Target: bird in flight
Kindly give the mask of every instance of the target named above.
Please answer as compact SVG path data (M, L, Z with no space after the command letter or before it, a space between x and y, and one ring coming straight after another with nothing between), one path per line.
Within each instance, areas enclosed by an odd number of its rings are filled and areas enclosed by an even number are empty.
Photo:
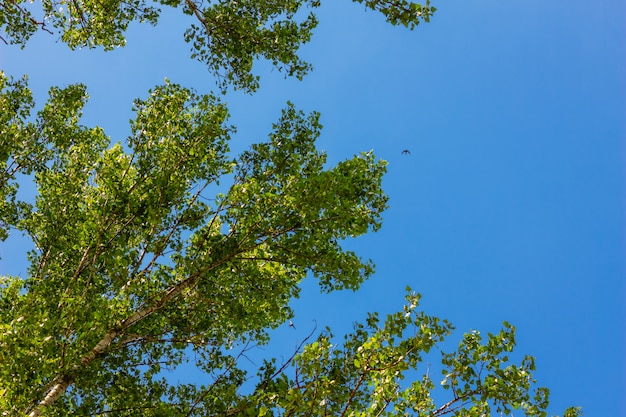
M408 149L404 149L401 153L401 154L406 155L410 155L411 153Z

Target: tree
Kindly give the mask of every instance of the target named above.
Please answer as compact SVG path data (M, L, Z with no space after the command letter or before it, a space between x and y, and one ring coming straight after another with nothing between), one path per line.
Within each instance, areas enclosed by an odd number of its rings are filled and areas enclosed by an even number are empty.
M285 363L267 359L252 379L239 361L252 345L268 342L268 332L293 316L288 302L298 295L298 284L307 274L316 277L323 291L355 289L373 273L373 263L343 248L340 242L379 228L387 200L380 186L386 165L369 151L327 168L324 154L314 147L321 128L318 113L304 114L289 102L266 140L233 157L227 145L235 127L228 125L228 109L218 95L204 95L169 81L135 101L130 137L113 144L100 128L80 125L81 111L87 99L86 86L51 87L47 103L37 112L25 79L15 80L2 74L0 78L0 148L1 178L0 235L4 240L12 230L25 233L35 244L27 277L3 276L0 283L0 409L7 415L137 415L156 416L233 415L438 415L479 416L518 410L528 416L544 416L548 390L534 387L532 357L526 357L516 366L506 357L515 344L514 328L506 323L502 331L483 342L478 332L466 334L455 352L442 354L443 388L449 395L441 402L435 392L435 381L422 361L453 330L450 323L416 310L420 296L408 291L405 308L382 321L373 313L338 345L329 329L305 344ZM266 57L289 75L302 76L309 67L295 55L299 45L308 40L316 21L312 13L296 24L297 12L304 6L315 8L319 1L212 1L208 3L162 2L196 17L199 23L185 34L197 56L220 78L222 93L228 85L252 91L259 85L251 66L257 57ZM70 47L85 45L110 48L123 43L123 32L132 20L158 21L159 9L144 2L101 2L43 2L45 18L39 19L21 2L4 2L0 14L6 42L23 43L36 29L48 30L48 21ZM390 23L412 26L429 17L435 8L399 1L365 1L367 7L382 12ZM192 359L211 381L205 385L173 384L166 372ZM38 191L34 203L18 199L17 188L29 179ZM252 381L254 389L243 389L245 381ZM565 416L579 415L572 407Z

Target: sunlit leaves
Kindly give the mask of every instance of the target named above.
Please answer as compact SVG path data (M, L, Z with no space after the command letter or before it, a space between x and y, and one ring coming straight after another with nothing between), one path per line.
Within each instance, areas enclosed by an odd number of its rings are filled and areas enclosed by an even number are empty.
M353 332L345 337L342 343L336 343L332 334L327 333L305 346L293 361L294 369L284 373L277 372L275 362L266 362L260 373L261 381L251 401L257 400L257 409L264 408L273 410L276 415L304 416L315 415L395 416L400 415L431 416L475 416L518 413L525 416L546 416L548 389L534 387L534 360L526 356L519 365L510 362L505 353L512 352L514 344L514 329L505 322L502 332L490 336L484 345L478 332L466 333L457 352L443 353L444 377L440 384L448 391L439 393L424 357L435 359L438 355L429 354L453 330L449 322L416 311L419 295L409 294L403 311L389 315L382 324L376 315L370 315L366 324L356 324ZM575 409L569 409L565 415L577 416ZM405 383L406 375L411 375L412 382Z
M311 66L298 55L299 48L309 41L318 22L313 10L320 6L320 0L241 0L237 1L223 0L205 2L194 0L153 1L145 0L109 0L105 2L90 0L43 0L40 10L23 0L6 2L0 9L0 28L5 32L0 40L24 45L32 34L39 30L59 32L62 40L71 48L88 47L102 47L106 50L124 46L126 42L125 32L130 24L135 21L156 24L164 6L175 9L193 17L193 22L184 33L184 38L191 46L191 57L205 63L223 91L230 87L250 92L258 89L260 79L253 69L256 62L262 60L269 62L283 74L300 79L311 70ZM383 1L352 0L364 4L367 8L380 12L392 24L412 28L422 21L428 22L435 9L428 1L423 5L405 0Z
M351 252L340 250L339 240L358 235L379 227L381 213L386 207L386 198L380 190L385 163L374 159L372 154L359 155L330 169L323 169L325 155L315 150L314 141L319 133L318 114L313 114L307 117L290 106L276 125L268 143L254 145L252 150L242 153L235 174L236 181L231 192L242 204L228 206L227 221L234 236L242 236L239 246L243 248L263 242L264 257L260 259L270 262L285 261L304 270L311 270L319 279L324 289L355 288L372 272L372 265L363 262Z
M400 25L412 29L420 23L420 21L429 22L431 17L436 10L436 8L430 5L430 1L426 0L423 5L415 2L404 0L352 0L355 2L364 3L367 8L378 11L383 14L388 22L394 25Z
M24 388L17 379L8 376L5 385L20 408L38 410L38 402L49 392L68 392L53 408L60 414L81 410L109 410L123 391L111 380L124 377L124 391L140 407L146 400L161 402L157 409L169 409L159 396L169 396L171 402L200 393L169 386L157 377L162 367L173 368L184 361L189 349L211 361L200 365L207 373L223 375L213 381L212 390L241 372L216 360L219 350L253 340L261 343L267 340L267 329L277 326L290 316L289 301L298 295L298 283L311 271L324 289L357 288L372 270L372 264L341 248L340 241L377 228L387 201L380 187L385 164L367 153L327 168L324 154L314 148L321 127L316 113L306 115L288 104L266 142L256 144L233 160L228 155L228 141L234 129L225 124L229 113L217 99L168 82L150 91L147 98L135 102L135 114L127 144L111 144L101 130L80 126L81 110L87 98L83 85L51 89L48 101L33 124L29 145L44 156L35 167L16 165L16 172L33 173L37 194L35 207L19 223L36 244L28 279L7 281L3 302L8 308L2 324L11 328L1 337L4 359L15 358L5 375L32 374L34 380ZM232 184L214 199L207 192L218 188L222 177ZM18 112L5 125L30 126ZM16 148L7 146L7 162L18 161ZM20 96L27 105L30 97L25 91Z
M470 415L495 412L509 414L514 410L520 410L527 416L545 416L548 403L548 389L538 387L533 394L532 388L535 382L531 373L535 370L534 358L527 356L523 358L520 365L510 363L508 355L515 347L515 328L505 322L504 327L498 334L489 334L487 343L482 344L482 336L476 331L465 334L456 352L444 354L442 360L444 377L440 385L453 393L453 399L448 408L457 411L458 415Z
M30 37L40 28L45 29L45 23L36 21L26 5L26 2L12 1L3 1L0 8L0 32L1 30L0 40L6 44L20 44L23 46Z
M306 6L313 7L315 2L299 0L284 0L269 2L262 0L244 0L236 2L222 0L207 6L193 0L186 0L185 9L199 20L185 32L185 40L192 45L192 57L205 62L218 78L221 89L230 85L249 91L257 90L260 78L252 73L253 63L260 58L266 59L287 76L294 76L300 79L309 71L311 66L296 55L299 47L310 40L314 27L318 24L315 16L311 12L301 22L295 14Z
M6 77L4 73L0 71L0 106L3 110L0 115L0 241L7 238L11 227L17 227L19 222L20 214L28 210L27 206L19 203L15 200L18 187L16 180L16 174L23 172L29 172L37 165L42 152L42 147L33 144L32 137L34 128L25 120L29 117L33 104L32 95L26 84L26 78L16 81Z

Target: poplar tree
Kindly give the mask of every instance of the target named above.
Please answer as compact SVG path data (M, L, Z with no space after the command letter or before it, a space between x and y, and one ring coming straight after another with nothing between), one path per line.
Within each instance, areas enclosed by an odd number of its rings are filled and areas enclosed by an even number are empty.
M329 329L309 338L285 361L268 358L253 373L241 362L250 346L268 343L269 332L293 317L288 303L299 295L299 284L307 275L317 279L322 291L355 290L373 273L373 263L342 247L341 242L378 229L388 200L381 187L386 164L368 151L329 167L325 155L314 146L321 129L317 112L306 114L289 102L265 139L234 156L228 146L234 131L223 96L230 87L252 93L260 86L252 64L264 58L287 76L303 77L311 67L297 55L300 46L310 40L320 0L218 0L43 1L36 5L20 0L0 2L0 41L23 46L36 31L56 33L70 47L123 47L127 26L135 21L157 24L161 13L181 11L195 20L184 34L193 58L203 62L218 81L217 93L204 95L168 80L135 101L129 137L111 140L101 128L81 125L82 110L88 98L84 85L51 88L46 103L36 106L26 80L0 75L0 239L22 232L33 244L27 276L0 276L0 413L11 416L329 416L487 416L492 414L546 416L548 389L535 386L533 357L525 356L518 365L508 359L515 344L515 328L506 322L498 334L466 333L455 351L441 353L441 377L430 374L423 357L437 353L453 325L418 309L419 295L408 289L404 307L383 319L373 312L339 343ZM411 28L430 19L436 7L402 0L353 0L381 14L391 24ZM170 370L191 365L206 375L201 384L178 384L167 377ZM33 201L21 200L18 187L27 183L37 191ZM565 417L579 416L579 409L569 408Z

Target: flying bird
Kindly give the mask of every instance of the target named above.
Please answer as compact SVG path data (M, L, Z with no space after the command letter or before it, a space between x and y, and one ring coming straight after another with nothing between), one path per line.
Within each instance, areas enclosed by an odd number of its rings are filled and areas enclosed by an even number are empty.
M401 153L401 154L406 155L410 155L411 153L408 149L404 149Z
M292 329L296 329L295 326L291 320L289 322L289 327L294 328Z

